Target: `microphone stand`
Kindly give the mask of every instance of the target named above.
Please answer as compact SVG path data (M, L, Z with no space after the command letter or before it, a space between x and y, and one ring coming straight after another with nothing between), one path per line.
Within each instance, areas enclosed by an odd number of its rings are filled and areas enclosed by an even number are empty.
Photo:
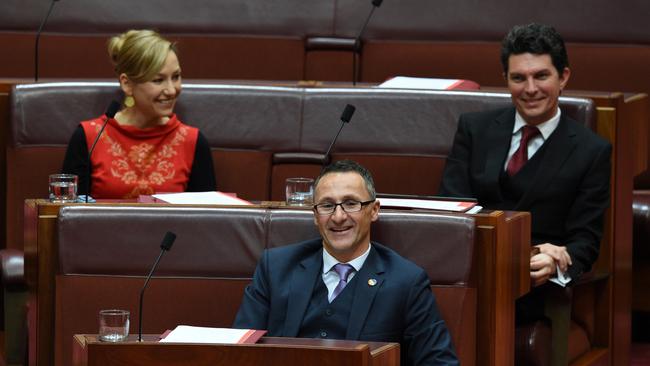
M35 82L38 82L39 69L39 47L40 37L43 29L46 23L49 18L55 3L59 0L52 0L49 7L48 11L45 17L42 21L37 31L35 43L35 50L34 55L35 53L34 66L34 72Z
M330 144L324 156L323 164L322 169L329 163L329 155L331 150L338 138L345 124L349 123L356 109L352 104L347 104L342 113L341 118L340 116L341 123L340 127L336 135Z
M156 268L164 253L170 249L176 237L175 233L167 232L161 244L161 250L155 262L148 275L143 287L140 292L139 305L139 310L138 341L142 343L142 317L143 299L145 290Z
M376 8L380 7L383 0L372 0L372 7L363 25L361 30L358 35L355 39L353 47L353 86L357 86L356 85L358 79L357 60L358 56L361 50L361 38L370 20L371 19Z

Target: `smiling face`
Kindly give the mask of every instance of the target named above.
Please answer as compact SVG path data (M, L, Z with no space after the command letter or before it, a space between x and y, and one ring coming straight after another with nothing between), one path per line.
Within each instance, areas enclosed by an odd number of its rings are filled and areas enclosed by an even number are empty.
M554 116L558 107L558 99L570 76L570 69L564 68L561 76L553 65L550 55L546 54L539 55L528 53L509 55L508 66L508 72L506 77L512 100L517 110L527 123L531 125L537 125L548 120Z
M169 51L161 70L154 76L152 80L140 83L133 82L124 74L120 74L120 83L125 95L134 97L135 105L127 110L131 123L140 127L149 127L165 123L169 117L173 112L176 100L181 91L181 71L177 55L174 51Z
M364 253L367 249L370 242L370 227L372 222L378 220L379 202L376 201L362 207L361 211L347 213L339 205L331 215L320 215L314 212L314 220L323 239L323 246L331 255L341 262L348 262ZM339 203L348 200L353 200L364 202L372 199L366 187L364 179L356 172L333 172L321 177L315 189L315 203L319 204L324 202Z

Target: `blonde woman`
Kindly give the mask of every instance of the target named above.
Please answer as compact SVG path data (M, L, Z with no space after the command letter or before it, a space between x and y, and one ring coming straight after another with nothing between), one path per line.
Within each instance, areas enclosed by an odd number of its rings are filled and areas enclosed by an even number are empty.
M109 199L127 199L160 192L211 191L216 189L211 153L206 139L196 128L183 124L173 112L175 104L181 92L181 70L175 45L152 30L131 30L118 36L112 37L108 44L108 51L114 65L124 96L122 108L108 122L95 147L89 162L88 153L107 117L101 116L92 120L81 122L70 140L63 165L63 172L77 174L79 178L79 194L91 194L94 198Z

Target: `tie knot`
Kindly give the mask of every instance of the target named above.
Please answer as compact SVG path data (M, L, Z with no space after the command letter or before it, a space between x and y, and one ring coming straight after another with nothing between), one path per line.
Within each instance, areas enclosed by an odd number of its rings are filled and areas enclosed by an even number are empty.
M338 263L333 267L333 268L339 276L341 281L343 281L347 282L349 275L354 271L354 267L348 264Z
M532 138L538 135L540 132L538 128L534 126L527 125L522 127L522 142L523 140L525 144L526 143Z

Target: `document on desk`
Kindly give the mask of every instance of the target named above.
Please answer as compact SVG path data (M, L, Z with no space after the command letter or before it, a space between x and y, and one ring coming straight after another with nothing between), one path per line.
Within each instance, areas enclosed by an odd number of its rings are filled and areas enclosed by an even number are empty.
M224 328L200 327L194 326L179 325L172 331L164 335L160 342L167 343L186 343L231 344L254 344L267 332L264 330L240 329Z
M457 212L465 212L474 213L474 211L478 212L481 208L476 202L466 201L441 200L419 199L386 198L378 198L382 207L386 208L390 207L399 208L411 208L422 209L439 210Z
M377 86L380 88L389 88L412 89L444 90L453 90L457 89L464 90L479 90L480 86L475 82L469 80L455 79L429 78L413 77L396 76Z
M156 194L152 195L152 197L159 201L175 204L199 204L222 205L252 205L251 202L238 198L234 195L216 191L211 191L209 192L186 192L178 193Z

